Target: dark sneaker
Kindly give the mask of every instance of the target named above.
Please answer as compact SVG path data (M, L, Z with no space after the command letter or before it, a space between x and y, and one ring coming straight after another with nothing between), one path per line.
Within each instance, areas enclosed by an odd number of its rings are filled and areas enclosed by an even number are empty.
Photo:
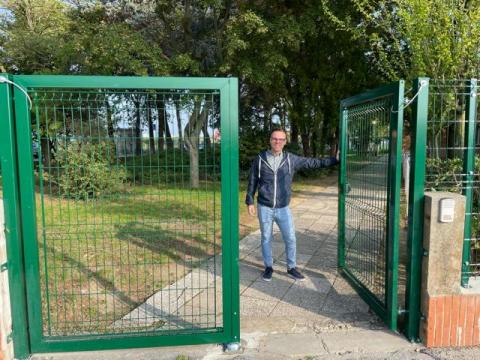
M298 281L302 281L306 279L305 278L296 268L292 268L287 270L287 274L292 278Z
M262 276L263 280L268 282L272 280L273 268L271 267L266 267L266 268Z

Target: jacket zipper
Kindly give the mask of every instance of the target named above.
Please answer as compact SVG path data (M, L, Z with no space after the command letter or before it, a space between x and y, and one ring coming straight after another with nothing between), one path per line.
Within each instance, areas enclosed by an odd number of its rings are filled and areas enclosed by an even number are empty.
M277 207L276 206L276 199L277 183L277 171L275 171L274 174L274 193L273 208Z

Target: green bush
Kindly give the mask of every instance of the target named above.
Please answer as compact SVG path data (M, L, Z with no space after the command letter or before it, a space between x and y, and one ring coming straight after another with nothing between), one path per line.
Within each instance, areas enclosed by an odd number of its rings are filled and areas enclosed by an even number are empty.
M463 182L463 161L459 158L444 159L434 158L428 158L426 164L426 188L435 191L446 191L458 193L461 193Z
M64 196L69 198L82 199L97 198L103 196L120 192L127 178L127 173L125 169L111 164L114 151L113 145L105 142L95 143L70 142L66 145L59 147L56 157L57 165L61 170L58 180L58 184Z

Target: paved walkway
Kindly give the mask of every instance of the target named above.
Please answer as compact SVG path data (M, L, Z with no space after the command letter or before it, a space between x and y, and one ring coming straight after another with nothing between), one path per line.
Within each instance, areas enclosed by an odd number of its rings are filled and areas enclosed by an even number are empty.
M210 345L100 352L35 356L34 359L177 359L325 359L427 359L474 358L480 354L477 349L460 351L454 354L447 351L428 351L418 344L410 344L403 336L389 332L349 285L336 271L337 255L337 198L336 177L325 180L325 185L296 193L296 199L292 207L297 231L297 254L298 266L307 277L305 282L296 282L285 275L286 267L283 242L277 228L273 248L275 262L272 282L266 282L261 279L263 268L260 246L260 232L255 231L240 242L241 304L241 327L242 349L235 353L224 353L219 345Z

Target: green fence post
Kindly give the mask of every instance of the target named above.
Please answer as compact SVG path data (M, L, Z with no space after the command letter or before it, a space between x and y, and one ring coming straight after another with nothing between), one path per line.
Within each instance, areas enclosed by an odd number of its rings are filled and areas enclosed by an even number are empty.
M22 235L19 202L20 204L20 195L18 181L17 156L17 146L15 140L15 126L13 116L13 106L11 86L6 83L0 83L0 107L2 111L2 118L0 122L0 153L3 182L3 198L5 218L5 230L7 250L7 261L12 321L12 335L15 358L22 359L28 358L30 354L30 347L28 333L28 327L26 307L26 294Z
M224 276L224 286L227 286L226 281L230 281L231 290L229 294L230 298L225 300L225 304L229 303L231 307L229 312L230 330L230 341L235 343L240 341L240 305L239 282L239 216L238 212L239 186L239 168L238 129L238 79L234 78L229 78L227 88L222 89L221 112L221 118L226 120L222 127L226 136L226 141L222 142L222 146L226 146L222 150L222 167L228 168L226 176L229 180L222 179L222 184L227 202L222 201L223 209L225 218L230 215L229 223L225 227L226 230L224 234L229 237L224 253L230 254L229 264L224 267L225 271Z
M471 79L467 85L466 91L467 93L466 110L465 123L466 121L465 132L465 143L464 164L463 172L465 175L465 187L464 194L466 199L464 237L461 284L464 287L468 286L469 276L470 247L473 200L473 191L472 187L474 178L475 156L475 128L476 118L477 96L477 79Z
M413 90L414 94L418 93L417 98L412 107L413 112L411 131L411 147L410 151L411 155L410 179L408 205L408 234L407 253L408 257L407 268L406 299L406 325L404 330L405 334L410 341L418 341L420 317L421 317L420 306L421 267L423 252L423 232L424 198L427 129L428 113L429 78L418 78L414 81Z
M338 254L338 267L342 270L345 266L345 202L346 180L346 162L348 149L347 148L347 110L341 106L340 113L340 124L339 128L340 136L340 165L338 181L338 246L337 250Z
M398 304L398 275L399 253L399 229L400 207L401 173L402 145L403 123L404 85L404 81L400 79L397 91L394 98L392 113L397 115L392 115L390 119L390 146L389 155L388 202L389 206L387 218L388 230L387 240L386 294L387 316L387 325L393 330L397 330Z

